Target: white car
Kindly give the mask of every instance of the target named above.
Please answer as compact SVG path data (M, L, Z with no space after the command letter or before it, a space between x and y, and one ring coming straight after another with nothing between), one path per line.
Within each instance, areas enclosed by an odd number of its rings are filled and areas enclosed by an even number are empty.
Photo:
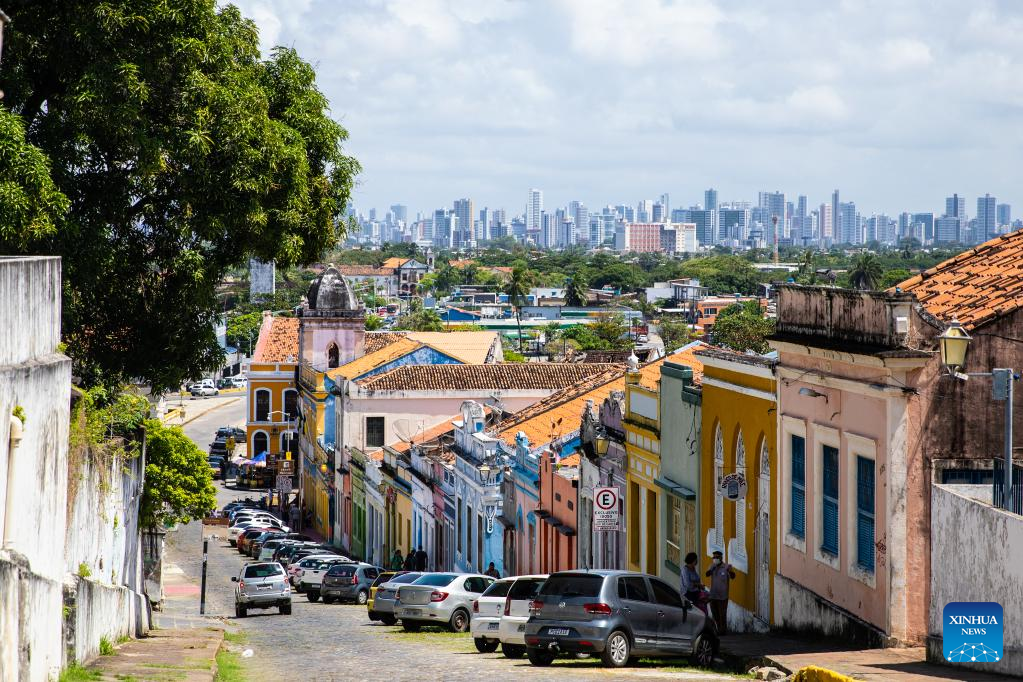
M520 658L526 653L525 639L525 625L529 618L529 604L539 592L548 575L528 575L515 578L514 583L508 592L501 616L498 636L500 640L502 651L506 657L515 659Z
M335 555L321 556L307 568L303 568L297 578L298 591L306 593L309 601L315 602L319 599L321 586L324 576L331 566L338 563L355 563L346 557ZM302 560L306 561L308 557Z
M276 520L269 517L264 518L260 517L242 521L230 527L228 533L228 539L231 546L235 546L239 535L247 529L253 526L272 525L280 528L285 532L290 532L290 528L282 525Z
M500 643L499 636L500 621L504 610L507 595L514 582L514 578L504 578L492 583L473 603L473 613L471 619L470 630L475 646L480 653L490 653L496 650Z
M304 572L316 565L317 562L328 559L338 558L340 555L323 553L306 556L296 563L290 564L286 569L291 585L301 592L301 589L297 589L300 584L300 579Z
M219 395L219 389L217 389L215 382L211 379L206 379L191 385L188 389L192 396L210 396Z

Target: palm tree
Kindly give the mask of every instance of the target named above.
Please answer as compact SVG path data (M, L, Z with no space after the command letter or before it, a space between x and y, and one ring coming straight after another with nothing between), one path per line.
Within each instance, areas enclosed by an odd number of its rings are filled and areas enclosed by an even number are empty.
M528 268L524 261L516 261L513 265L512 274L505 288L505 292L508 296L509 302L514 308L517 323L519 352L523 351L521 325L521 308L525 303L533 281L533 273Z
M883 277L883 268L881 263L875 254L869 252L865 252L857 256L849 273L850 283L856 288L862 290L875 290Z
M580 306L585 307L588 301L588 287L585 277L580 272L570 278L566 284L566 304L570 306Z
M800 274L808 284L816 284L816 271L815 254L812 249L808 249L804 252L802 261L799 267Z

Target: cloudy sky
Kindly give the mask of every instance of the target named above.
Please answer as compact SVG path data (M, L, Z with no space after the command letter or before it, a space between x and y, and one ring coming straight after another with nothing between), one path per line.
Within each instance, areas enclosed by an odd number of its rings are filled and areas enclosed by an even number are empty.
M965 194L969 215L976 214L976 197L990 191L1001 202L1016 199L1023 134L1023 2L968 0L281 0L234 0L260 27L263 46L292 45L316 67L334 116L350 130L348 149L364 166L356 196L358 210L405 202L412 212L448 205L458 197L521 214L529 187L543 188L548 208L579 198L592 208L670 194L673 207L701 203L704 188L717 187L721 200L755 200L758 189L808 195L811 206L826 200L836 186L864 212L943 211L945 195Z

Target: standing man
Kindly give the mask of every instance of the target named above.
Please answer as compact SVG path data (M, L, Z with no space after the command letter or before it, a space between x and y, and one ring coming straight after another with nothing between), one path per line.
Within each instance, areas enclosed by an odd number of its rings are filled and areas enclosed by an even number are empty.
M428 556L421 545L415 555L415 570L419 572L424 572L426 571Z
M488 567L484 574L485 575L496 579L500 579L500 572L497 570L494 562L490 562Z
M735 573L731 565L723 562L723 554L719 550L712 553L712 563L705 575L711 578L710 594L709 596L711 612L717 626L718 634L723 635L727 633L727 609L729 594L729 582L736 577Z

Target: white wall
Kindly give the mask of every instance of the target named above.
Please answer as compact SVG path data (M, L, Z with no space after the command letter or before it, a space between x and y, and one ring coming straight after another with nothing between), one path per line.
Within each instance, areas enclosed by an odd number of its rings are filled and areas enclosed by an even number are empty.
M937 662L944 662L941 652L942 632L942 613L947 602L996 601L1003 606L1004 656L1000 662L972 666L976 669L1019 676L1023 674L1023 517L993 507L970 498L973 486L968 486L960 493L959 486L932 484L931 490L931 592L928 631L928 659ZM966 663L955 667L971 667Z

